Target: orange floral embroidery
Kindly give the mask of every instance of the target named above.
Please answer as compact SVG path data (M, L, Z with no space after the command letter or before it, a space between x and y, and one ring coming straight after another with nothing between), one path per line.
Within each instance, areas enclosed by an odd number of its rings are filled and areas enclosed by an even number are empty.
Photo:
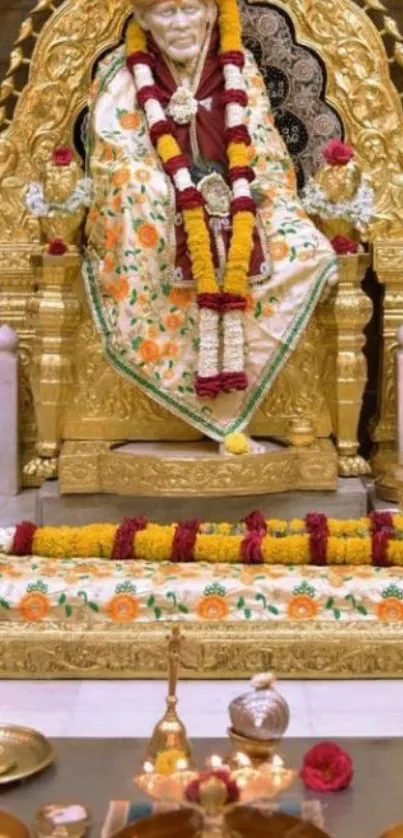
M112 181L115 186L123 186L127 184L130 180L131 175L130 170L126 167L121 167L115 171L112 176Z
M151 176L149 171L145 168L141 168L136 171L135 176L136 180L140 182L141 183L145 183L149 181Z
M268 303L264 305L262 310L263 316L268 317L272 316L274 312L274 308L273 308L272 304Z
M165 317L165 321L164 321L166 328L172 331L179 329L183 322L183 315L177 312L171 312Z
M292 597L288 604L287 611L289 618L300 620L307 619L311 619L317 616L319 608L318 603L311 597L307 595L301 594Z
M144 339L140 347L140 355L143 361L150 363L154 362L158 359L159 355L159 349L158 344L154 341L148 339Z
M201 619L212 620L218 620L225 619L228 615L229 611L228 604L222 596L214 595L208 595L199 600L196 604L196 613Z
M191 301L192 297L192 293L190 289L184 288L175 287L170 289L169 295L169 299L170 303L178 308L187 308Z
M98 208L94 207L92 207L89 212L88 215L88 219L91 223L95 223L99 217L99 212Z
M117 213L121 211L122 203L122 195L123 194L119 193L118 194L112 197L111 204L112 208L115 213Z
M115 595L109 602L106 607L107 615L115 622L126 623L131 622L137 619L139 615L140 609L139 603L137 598L130 594L125 593L121 593Z
M149 326L147 332L149 338L154 339L158 336L159 332L158 326L154 323Z
M252 312L254 309L254 301L253 297L251 293L247 293L246 296L246 304L245 311L248 312Z
M403 621L403 602L395 597L388 597L378 603L376 610L378 619L383 622L398 622Z
M313 250L309 248L305 248L298 253L298 260L302 262L304 262L308 261L313 258L314 254Z
M289 252L289 246L284 240L280 239L272 239L269 243L269 251L271 256L274 261L280 261L286 258Z
M155 247L158 241L158 234L155 227L151 224L147 223L143 223L138 227L137 232L138 237L141 243L145 247Z
M25 621L32 622L40 621L46 618L50 610L50 605L47 596L40 592L33 592L25 595L19 603L18 610Z
M117 243L118 237L116 229L107 229L106 234L105 245L106 249L114 249Z
M132 112L125 112L120 114L119 119L119 123L122 128L128 130L136 130L140 127L141 121L139 114Z
M289 167L285 173L285 181L287 188L291 190L295 190L296 186L296 177L295 172L293 167Z
M116 262L114 256L110 254L107 254L104 259L104 271L108 273L114 271Z
M105 287L105 289L110 296L117 301L121 301L127 298L130 290L128 278L121 276L112 282L108 283Z
M170 358L174 358L172 359L178 358L179 354L179 348L177 344L173 341L168 341L164 344L162 352L163 356Z

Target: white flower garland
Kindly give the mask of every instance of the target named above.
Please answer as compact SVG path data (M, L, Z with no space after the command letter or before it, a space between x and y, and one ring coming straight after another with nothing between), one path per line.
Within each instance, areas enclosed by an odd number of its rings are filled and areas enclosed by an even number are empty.
M325 219L345 218L349 220L356 226L358 230L363 231L370 221L373 215L374 205L374 190L365 180L359 187L353 199L340 202L333 203L328 197L323 189L311 178L305 187L302 194L302 203L305 210L310 214L316 214Z
M0 553L7 554L11 554L14 537L16 531L16 527L10 527L6 528L0 528Z
M82 178L78 182L73 193L66 201L58 203L48 202L44 196L44 188L42 182L32 182L28 187L25 197L26 207L31 214L37 217L49 217L59 215L75 213L81 207L88 207L91 201L92 187L92 181L88 178Z

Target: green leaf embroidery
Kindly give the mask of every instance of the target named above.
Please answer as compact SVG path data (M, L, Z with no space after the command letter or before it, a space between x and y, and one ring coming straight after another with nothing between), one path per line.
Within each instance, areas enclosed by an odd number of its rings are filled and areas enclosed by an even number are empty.
M153 607L155 603L155 597L152 593L148 598L147 603L147 607Z
M242 609L243 608L245 604L245 600L243 596L240 596L237 602L237 607L238 609Z
M89 600L88 605L93 611L98 612L99 612L99 606L94 602L90 601Z
M251 609L249 608L245 608L244 611L245 618L249 620L251 618L252 614Z
M10 609L10 605L9 604L6 600L2 599L0 599L0 605L5 609Z
M270 605L269 605L267 609L269 612L275 615L277 615L279 614L279 610L276 606Z
M361 614L365 616L368 614L367 608L362 604L359 604L357 607L357 611Z
M336 608L334 608L333 611L334 616L336 620L339 620L341 616L341 612L340 609Z
M58 603L59 605L63 605L66 601L67 598L65 593L62 593L59 598Z
M155 607L154 610L154 612L156 619L160 619L162 615L162 609L159 607Z
M331 597L327 600L326 605L326 609L332 609L334 604L334 599L335 598Z
M182 613L189 613L188 609L186 605L182 603L179 603L178 608L178 610Z
M71 605L69 604L68 603L65 607L65 612L67 617L71 617L72 613L73 613L73 609Z

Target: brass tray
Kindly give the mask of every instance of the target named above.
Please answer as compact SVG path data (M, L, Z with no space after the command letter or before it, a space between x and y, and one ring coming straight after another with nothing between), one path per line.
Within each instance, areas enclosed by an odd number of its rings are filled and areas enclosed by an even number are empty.
M32 729L9 724L0 724L0 785L11 783L28 777L42 770L54 761L54 753L50 743L42 734Z
M29 838L29 830L22 822L9 813L0 811L0 833L3 838Z

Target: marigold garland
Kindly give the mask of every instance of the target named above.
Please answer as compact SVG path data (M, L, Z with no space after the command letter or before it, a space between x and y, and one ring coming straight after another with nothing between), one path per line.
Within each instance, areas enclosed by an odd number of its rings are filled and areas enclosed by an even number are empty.
M141 517L126 519L119 525L109 524L96 524L79 527L37 527L28 521L15 526L12 540L0 537L4 553L12 555L35 555L52 558L95 558L121 560L134 559L153 561L259 564L308 565L342 565L403 566L403 516L399 514L372 513L368 518L339 520L316 514L307 515L305 519L294 519L288 522L280 519L267 519L258 511L254 511L238 524L201 522L196 520L167 525L158 525Z
M163 163L167 175L172 178L176 191L177 209L182 212L192 270L196 283L199 309L212 309L216 316L199 318L200 347L195 389L198 396L214 398L218 393L246 389L248 385L245 370L243 315L246 305L250 259L252 254L256 207L250 185L255 175L250 166L250 153L251 139L246 123L247 96L242 71L244 63L241 20L237 0L218 0L218 21L220 36L220 61L224 82L223 104L225 108L227 155L232 192L231 213L233 218L230 245L224 273L223 291L220 290L215 270L210 234L202 195L193 182L189 164L170 128L170 123L162 106L152 72L152 61L147 49L147 39L139 24L133 20L129 25L126 40L127 64L133 74L138 104L144 108L151 138ZM223 318L224 347L221 362L218 350L220 327L219 313Z

